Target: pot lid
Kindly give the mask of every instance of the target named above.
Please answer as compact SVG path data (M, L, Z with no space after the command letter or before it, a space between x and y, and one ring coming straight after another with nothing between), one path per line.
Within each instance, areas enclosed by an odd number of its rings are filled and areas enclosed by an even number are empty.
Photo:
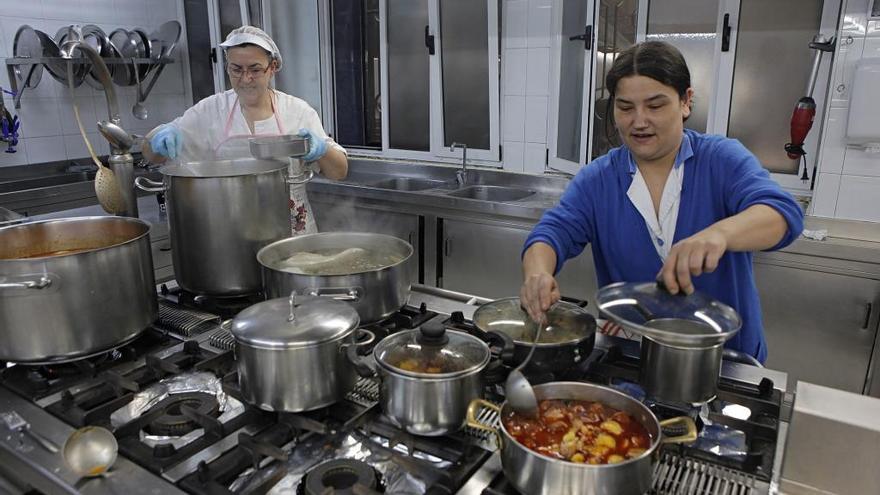
M308 347L332 340L341 339L355 330L359 324L359 318L355 309L347 303L324 297L304 296L293 295L289 298L277 298L255 304L240 312L233 320L230 331L238 342L260 348L276 349L284 349Z
M615 283L602 288L598 292L596 298L601 313L625 328L638 333L662 344L674 345L686 347L705 347L724 343L739 331L742 324L740 316L730 307L701 292L695 292L689 295L681 293L673 295L662 284L655 282Z
M474 312L473 323L484 332L494 331L507 334L517 343L532 346L538 326L522 307L519 297L511 297L492 301L482 305ZM555 345L580 341L595 333L595 319L583 308L575 304L560 300L551 307L547 314L547 326L539 338L538 345Z
M466 333L447 329L438 320L430 320L417 329L396 333L385 338L374 348L374 356L379 364L395 373L424 378L446 378L468 374L484 367L490 359L490 351L487 344L477 338Z

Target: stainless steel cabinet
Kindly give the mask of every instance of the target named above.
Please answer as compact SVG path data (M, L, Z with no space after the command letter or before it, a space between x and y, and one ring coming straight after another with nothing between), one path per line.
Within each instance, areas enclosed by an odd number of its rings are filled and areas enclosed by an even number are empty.
M445 288L491 298L518 296L522 280L522 271L520 257L522 247L530 231L530 227L494 222L443 218L440 223L441 234L439 246L442 252L438 255L438 286ZM568 261L557 279L563 295L592 301L596 290L596 283L591 254L588 250L578 257Z
M788 372L792 385L795 379L859 393L870 392L866 385L876 338L880 308L880 281L859 276L819 271L814 267L804 268L771 264L755 263L755 274L762 305L765 333L769 348L768 367Z
M413 246L414 254L409 264L409 268L413 282L423 282L420 275L423 256L421 219L420 215L403 213L365 206L361 204L356 205L351 202L324 202L310 197L310 203L314 212L318 229L323 232L332 231L369 232L391 235L407 241Z

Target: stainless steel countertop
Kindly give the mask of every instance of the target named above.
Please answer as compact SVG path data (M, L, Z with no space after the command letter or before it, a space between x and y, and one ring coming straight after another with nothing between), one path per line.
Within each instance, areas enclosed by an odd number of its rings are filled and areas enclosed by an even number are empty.
M152 243L169 238L169 230L167 221L165 215L160 215L159 206L155 195L138 196L138 202L139 218L147 222L151 225L150 236ZM27 217L26 221L34 221L85 216L109 216L99 204L94 205L59 211Z
M469 170L474 185L497 185L532 189L537 193L521 201L491 202L449 196L441 190L417 191L403 191L377 188L368 184L392 177L430 178L453 181L457 167L436 165L401 163L378 160L350 159L350 175L341 182L318 178L309 183L308 188L317 195L330 195L356 198L373 202L399 205L409 211L429 210L437 212L477 214L530 224L536 222L546 210L557 203L569 181L566 177L549 175L538 176L482 169ZM880 264L880 223L851 221L813 217L807 217L805 223L808 230L828 230L828 237L823 242L802 237L779 252L792 254Z

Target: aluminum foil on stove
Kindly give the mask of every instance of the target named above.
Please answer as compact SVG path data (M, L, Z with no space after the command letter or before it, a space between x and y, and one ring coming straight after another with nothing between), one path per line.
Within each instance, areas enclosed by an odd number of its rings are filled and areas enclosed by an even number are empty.
M418 495L426 493L427 483L434 480L425 480L407 469L407 465L414 461L398 448L389 449L385 439L385 446L357 431L348 431L329 436L315 435L304 440L295 446L283 467L287 472L281 480L270 489L269 494L276 495L287 495L296 494L300 483L308 471L322 462L334 459L350 459L362 461L373 467L379 474L386 494L409 495ZM269 477L277 476L279 467L257 470L249 469L233 482L229 489L236 493L247 493L249 487L259 486ZM415 453L414 457L424 460L438 460L434 465L437 469L449 468L450 463L422 453Z
M116 428L138 418L167 397L177 394L196 392L206 393L215 396L218 403L220 415L218 419L222 424L243 412L245 407L241 402L227 395L222 389L221 379L212 373L208 372L194 372L179 375L164 379L136 394L130 402L121 408L113 412L110 417L112 426ZM169 443L179 448L189 443L204 434L204 429L198 428L181 436L170 436L150 435L141 431L140 440L150 446Z

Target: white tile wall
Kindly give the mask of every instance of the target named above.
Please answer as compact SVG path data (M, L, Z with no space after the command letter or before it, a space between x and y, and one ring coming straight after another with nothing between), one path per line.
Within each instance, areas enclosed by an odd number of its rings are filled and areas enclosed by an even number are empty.
M820 173L817 181L812 200L813 215L834 218L839 193L841 176L839 174L827 173Z
M525 148L524 161L524 166L523 171L526 173L537 174L541 174L545 171L546 151L546 143L527 143Z
M508 0L504 3L503 12L503 27L502 29L505 43L507 48L527 48L529 45L528 35L530 2L527 0Z
M522 142L503 142L503 162L511 168L522 170L524 162L524 148L525 144Z
M504 151L503 166L505 170L539 174L544 172L547 141L547 130L552 7L552 0L502 0L502 113L501 120Z
M13 56L13 40L19 27L25 23L54 37L60 27L73 23L98 25L108 33L119 27L131 28L138 27L150 33L163 22L174 19L184 22L178 15L178 0L0 0L0 60ZM0 167L69 159L87 158L88 154L75 122L68 89L53 79L46 70L37 87L23 91L20 109L16 110L11 96L4 95L4 104L22 120L18 153L11 154L0 152ZM168 121L183 113L187 106L184 69L179 52L174 56L178 61L166 67L146 102L151 117L145 121L135 120L130 113L135 99L135 88L115 85L124 129L142 135L158 124ZM107 104L103 93L84 84L75 90L75 96L88 137L98 153L105 154L110 152L106 140L96 132L95 122L107 118ZM5 66L0 68L0 86L6 89L10 87ZM185 43L179 43L177 49L185 49ZM0 150L6 150L5 143L0 142Z
M880 222L880 177L868 177L848 175L842 175L840 183L840 187L835 216L841 218L876 222Z
M880 221L880 154L869 154L860 149L846 145L846 122L850 105L860 103L850 101L850 90L856 65L863 57L880 57L880 21L867 21L868 3L864 0L847 0L844 5L843 22L834 62L831 91L832 97L831 108L827 115L823 132L819 172L810 213L819 216L855 220ZM880 98L880 88L876 95Z
M547 143L547 128L548 96L527 96L525 106L525 141L529 143Z

